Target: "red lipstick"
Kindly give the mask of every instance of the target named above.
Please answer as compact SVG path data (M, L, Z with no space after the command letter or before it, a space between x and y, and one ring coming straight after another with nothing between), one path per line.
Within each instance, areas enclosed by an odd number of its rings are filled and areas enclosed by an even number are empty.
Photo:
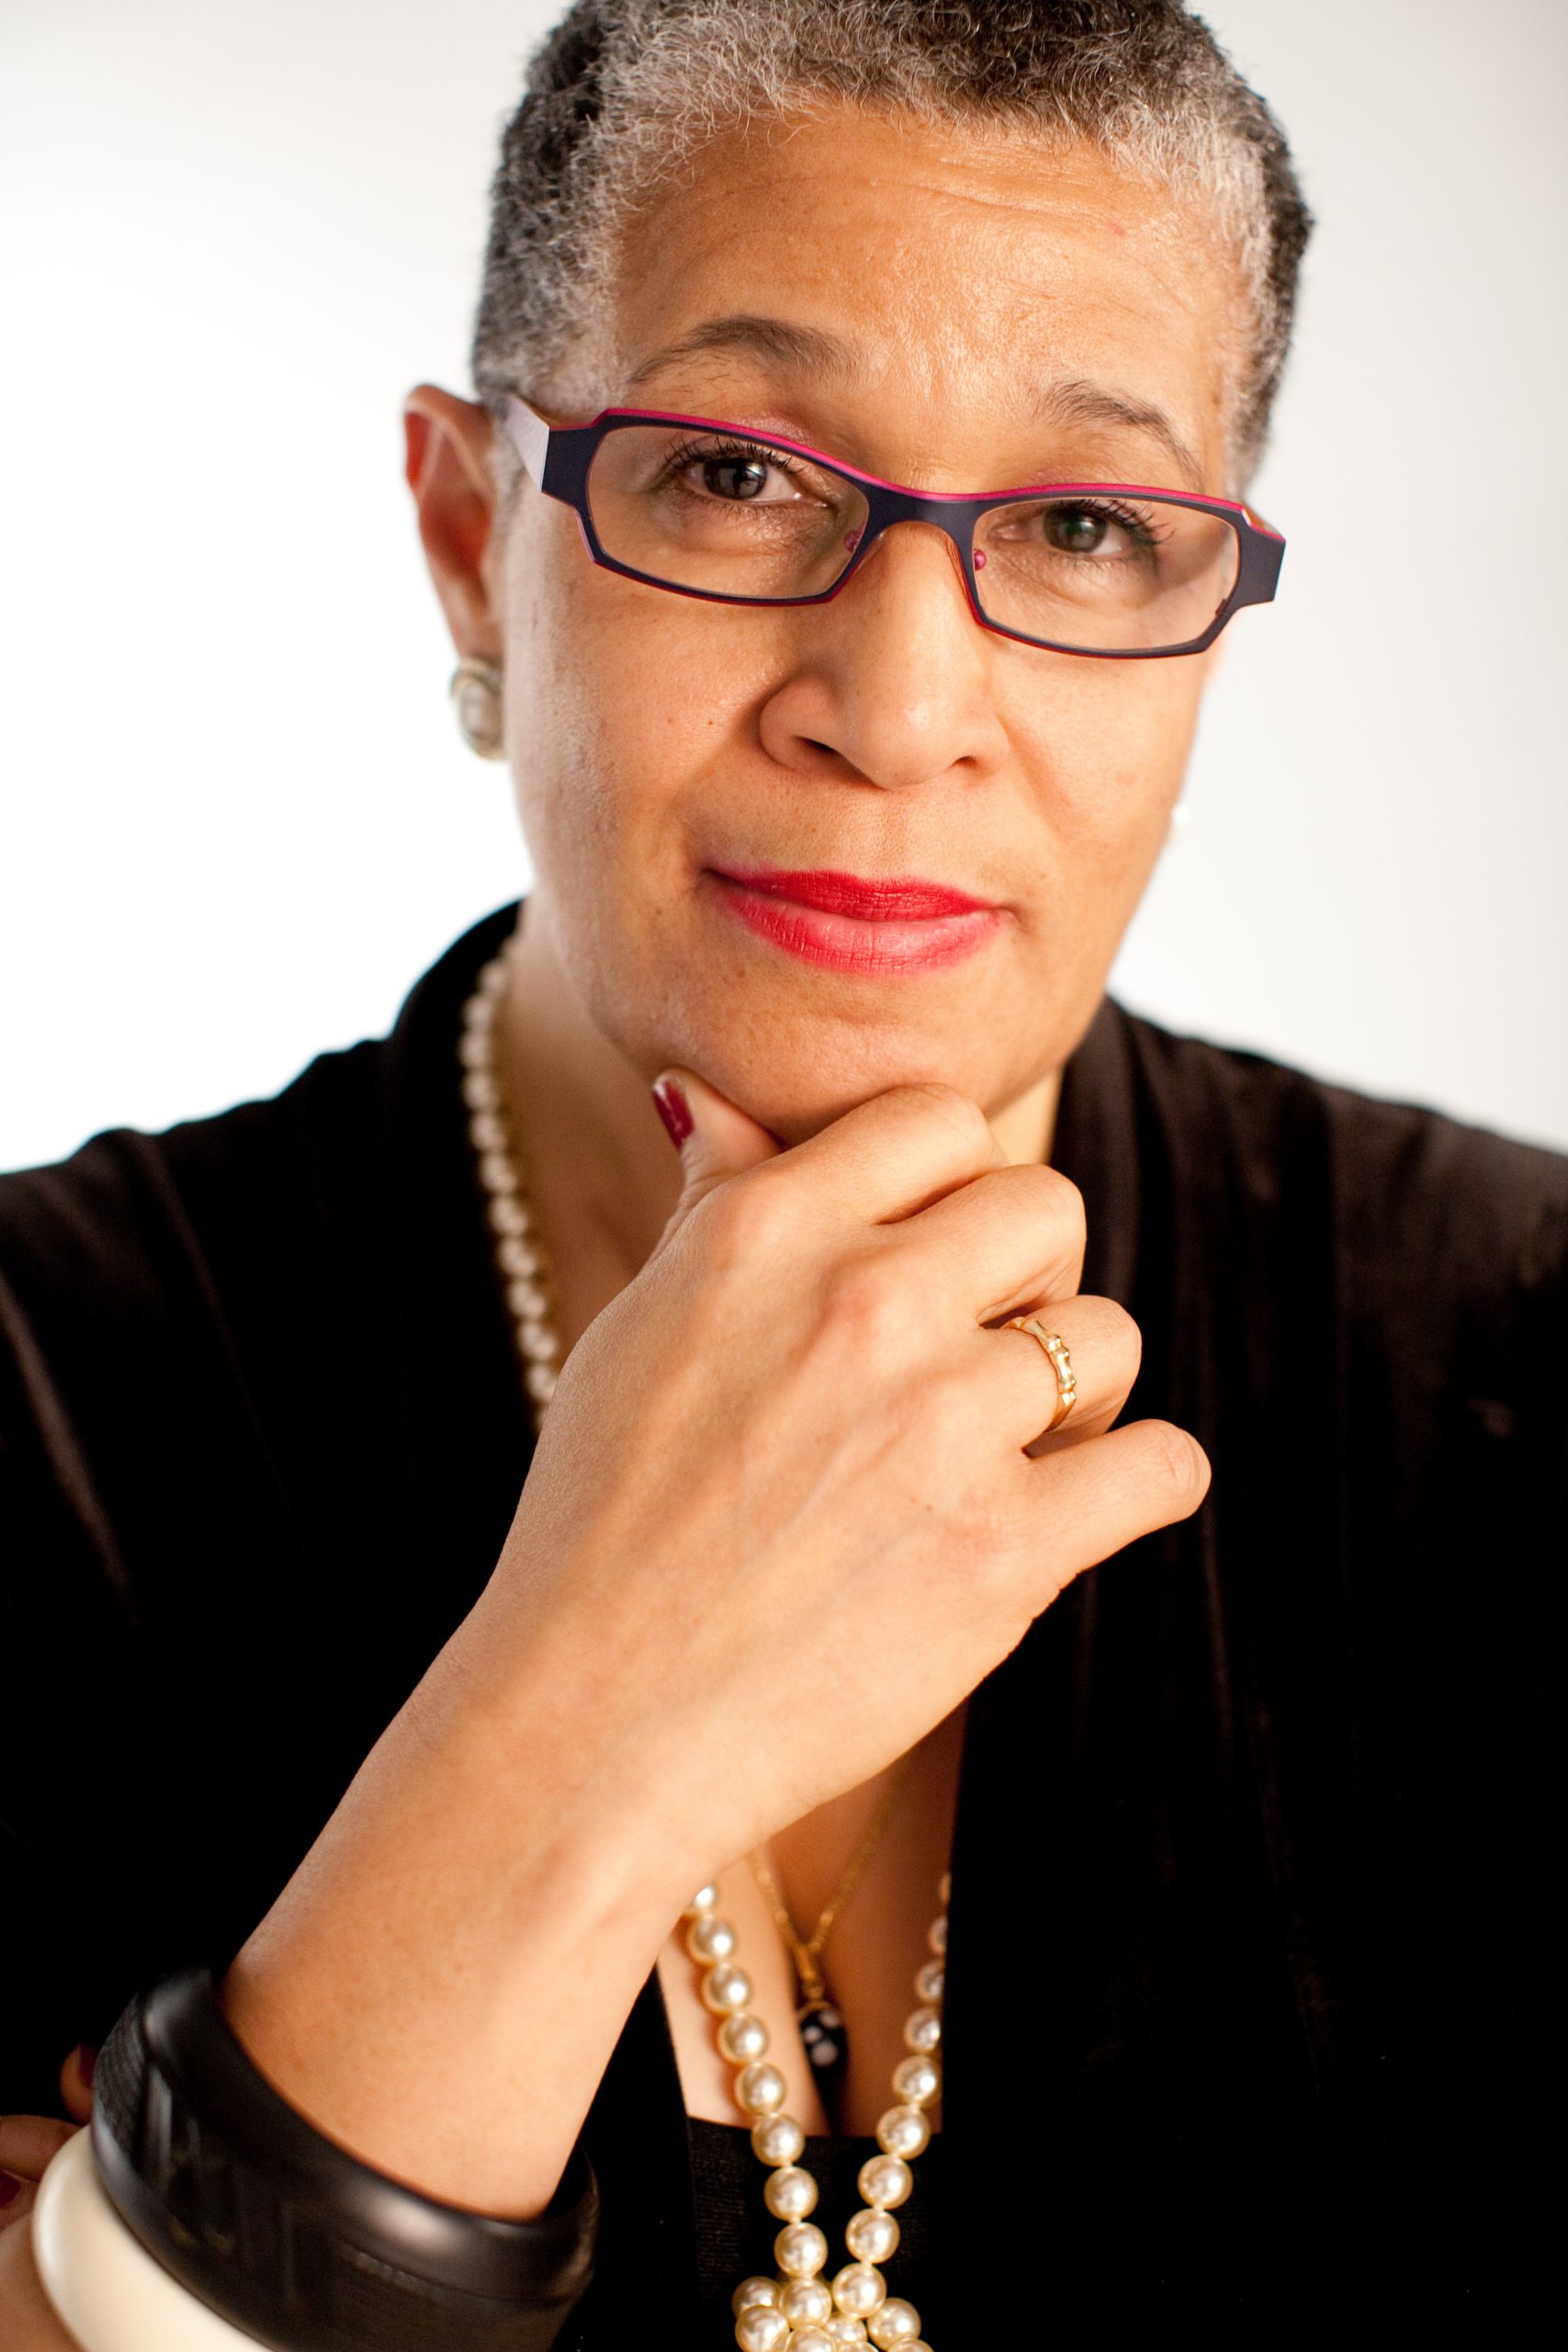
M796 870L750 868L709 868L725 907L755 933L804 961L867 977L888 977L931 970L959 961L978 950L1000 924L1002 909L951 887L910 876L864 877L829 869Z

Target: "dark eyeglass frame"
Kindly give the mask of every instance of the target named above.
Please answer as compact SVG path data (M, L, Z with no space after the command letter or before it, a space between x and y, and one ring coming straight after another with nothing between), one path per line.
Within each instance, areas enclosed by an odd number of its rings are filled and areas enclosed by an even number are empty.
M959 552L972 613L982 627L1020 642L1100 660L1151 659L1199 653L1212 645L1236 609L1273 600L1285 546L1283 537L1240 502L1121 482L1043 483L964 496L933 496L872 476L835 457L782 435L714 418L623 407L607 408L584 424L553 425L514 394L507 402L504 422L525 468L539 491L574 509L588 553L595 564L670 593L704 600L753 606L818 605L838 596L886 529L905 520L931 523L948 537ZM844 570L827 590L797 597L757 597L685 586L631 567L606 552L598 537L588 497L589 472L601 442L620 425L652 424L717 433L784 449L859 485L868 503L866 524ZM988 509L1031 498L1073 494L1156 499L1205 513L1229 525L1239 541L1236 578L1227 597L1201 634L1172 647L1097 649L1063 644L1009 628L986 613L980 601L974 550L975 526Z

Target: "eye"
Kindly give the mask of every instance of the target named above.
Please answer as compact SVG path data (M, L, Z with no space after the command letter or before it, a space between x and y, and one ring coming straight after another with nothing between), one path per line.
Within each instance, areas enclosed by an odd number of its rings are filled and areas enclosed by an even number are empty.
M1124 565L1146 566L1169 532L1152 506L1140 507L1123 500L1088 495L994 509L987 534L987 543L999 553L1005 548L1014 561L1027 560L1032 549L1036 560L1057 559L1064 564L1098 571Z
M724 456L704 459L699 466L704 488L714 496L749 501L758 498L765 487L771 468L767 461L756 456Z
M1080 559L1100 557L1102 560L1122 560L1145 554L1157 543L1161 535L1152 516L1121 503L1087 499L1055 503L1041 511L1043 540L1047 548L1065 556Z
M1074 555L1091 555L1101 547L1112 520L1104 511L1083 506L1066 506L1048 511L1044 518L1046 540L1063 552Z
M710 439L691 441L669 454L661 471L661 483L677 483L690 494L730 505L773 505L796 503L804 497L830 493L829 484L818 481L814 470L769 445L746 443L716 444Z

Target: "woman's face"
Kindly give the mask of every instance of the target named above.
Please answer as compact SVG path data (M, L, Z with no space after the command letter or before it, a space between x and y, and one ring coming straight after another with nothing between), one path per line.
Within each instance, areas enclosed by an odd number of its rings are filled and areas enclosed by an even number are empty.
M1051 652L986 631L973 618L953 549L931 526L896 526L832 602L787 609L739 607L680 597L594 566L570 510L525 484L493 564L507 676L507 742L538 887L529 913L595 1024L646 1078L672 1062L694 1068L782 1136L794 1138L892 1083L940 1079L998 1113L1066 1059L1091 1017L1120 940L1165 839L1213 655L1119 662ZM1226 493L1226 435L1242 314L1238 276L1202 214L1119 174L1097 153L844 116L728 140L706 152L690 183L650 202L623 248L619 288L559 423L619 403L718 417L807 442L885 479L931 491L971 492L1044 480L1115 480ZM750 902L729 877L766 870L944 885L990 907L963 955L869 971L799 952L744 919ZM660 352L737 315L832 338L842 362L792 358L786 338L715 339L680 357Z

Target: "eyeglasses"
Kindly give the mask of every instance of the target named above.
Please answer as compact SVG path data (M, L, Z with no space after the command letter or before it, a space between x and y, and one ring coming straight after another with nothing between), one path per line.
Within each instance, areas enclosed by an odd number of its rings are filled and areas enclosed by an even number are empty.
M907 520L934 524L958 549L976 620L1004 636L1057 651L1126 659L1197 653L1209 646L1238 607L1273 600L1285 541L1240 503L1121 483L1041 483L962 497L929 496L872 476L798 442L757 435L716 419L611 408L585 424L555 427L515 396L505 412L509 434L534 484L575 510L589 556L608 570L683 595L748 605L821 604L839 593L886 529Z

